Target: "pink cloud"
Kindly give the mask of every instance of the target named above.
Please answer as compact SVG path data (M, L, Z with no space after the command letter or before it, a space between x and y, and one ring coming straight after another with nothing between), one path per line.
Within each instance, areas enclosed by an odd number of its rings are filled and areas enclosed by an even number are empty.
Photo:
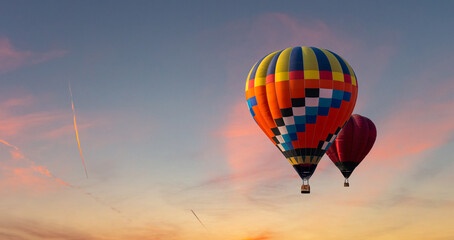
M434 87L433 89L426 89L427 94L433 98L420 97L416 97L406 101L397 106L391 114L379 122L377 141L370 154L371 158L381 159L379 161L392 161L394 165L399 165L404 166L410 163L408 158L420 156L420 154L437 148L445 144L454 133L454 112L450 110L454 104L454 100L451 93L454 92L454 84L448 83L449 84Z
M40 53L29 51L19 50L14 47L11 43L9 39L4 37L0 37L0 74L13 70L25 65L31 65L43 62L52 59L61 57L68 52L64 50L52 50L48 52Z
M270 181L275 180L295 179L298 184L297 176L291 165L261 130L253 120L244 102L241 101L231 107L227 121L223 128L217 133L216 137L221 138L224 144L223 150L231 171L229 175L216 177L205 183L207 184L231 183L236 184L241 183L243 191L247 192L261 184L265 184Z
M58 121L68 117L68 115L57 112L45 112L31 113L23 115L17 116L12 116L6 117L0 120L0 134L4 136L10 136L19 134L28 129L32 129L38 126L46 125L52 122Z
M437 85L431 88L426 88L424 92L428 96L424 96L419 92L414 93L415 98L404 99L391 110L389 114L381 119L374 120L377 126L377 139L371 151L360 166L356 170L363 175L367 174L368 183L373 184L373 188L367 188L359 196L352 196L350 200L344 200L342 204L353 206L374 206L374 202L378 199L383 198L383 194L389 192L389 186L392 185L394 180L401 177L406 174L403 170L411 168L414 164L419 162L428 157L440 147L448 143L454 134L454 112L450 110L454 104L454 99L452 95L454 91L454 85L451 80L446 82L448 83ZM406 195L400 197L407 199Z
M25 157L19 148L0 138L0 151L6 150L10 153L10 157L2 156L0 171L0 192L24 191L22 190L33 193L41 193L55 190L60 187L48 181L47 177L51 176L49 171L43 166L36 165L36 164Z
M71 184L53 175L49 169L42 165L38 165L33 161L26 157L17 146L15 146L4 140L0 139L0 144L7 147L11 157L9 158L2 157L2 160L0 170L0 194L4 191L9 193L21 191L25 191L29 193L42 194L51 191L55 191L65 187L79 192L97 202L98 204L103 205L118 214L122 214L122 212L90 192L89 192L82 188ZM127 220L131 221L128 217Z
M229 38L236 44L235 48L240 51L247 46L249 55L253 55L257 54L261 56L267 53L289 47L298 46L316 46L343 52L347 52L353 50L357 44L358 40L345 36L341 36L336 30L331 28L322 21L315 19L304 21L283 13L268 13L249 19L244 19L230 23L222 30L230 33Z
M35 109L41 105L38 104L45 104L41 99L26 93L19 93L23 96L10 98L0 101L0 135L8 138L21 136L21 139L28 140L35 138L55 139L74 134L74 125L69 103L68 104L68 110L56 110L36 111ZM105 122L104 118L98 116L91 122L78 124L78 129L81 130L95 126Z

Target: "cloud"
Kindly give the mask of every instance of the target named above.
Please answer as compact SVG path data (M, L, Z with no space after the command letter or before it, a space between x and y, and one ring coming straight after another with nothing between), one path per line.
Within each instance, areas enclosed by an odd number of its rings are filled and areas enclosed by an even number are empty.
M377 130L378 132L377 141L369 156L378 159L383 162L392 162L394 166L405 166L413 161L410 157L414 158L446 144L454 133L454 111L450 111L454 103L454 99L451 95L454 90L454 84L449 83L433 87L432 89L426 89L426 92L429 97L420 96L402 101L401 104L397 105L389 115L378 122ZM399 159L399 161L394 160Z
M160 223L153 226L133 227L124 226L119 229L98 230L94 231L78 229L77 226L68 226L60 224L54 222L50 223L40 220L40 221L29 219L20 218L12 216L2 216L0 219L0 238L6 240L18 240L41 239L53 239L76 240L109 240L132 239L155 240L171 240L184 239L180 233L181 230L179 226L170 224Z
M341 33L331 28L321 20L313 19L299 19L287 14L274 12L276 13L272 13L262 14L258 16L232 22L226 25L223 30L229 33L228 40L233 41L238 52L246 46L249 54L254 54L263 55L270 52L293 46L316 46L331 49L336 49L336 52L341 51L350 51L354 49L358 40L345 36L340 36Z
M23 96L8 98L0 101L0 136L8 138L12 136L16 136L26 134L30 138L33 132L39 132L39 135L47 131L42 131L44 126L53 127L62 123L66 118L71 120L70 115L62 111L55 110L39 111L35 111L35 107L39 106L42 102L41 100L30 94L24 93L16 93Z
M3 236L2 239L9 240L16 240L39 239L54 239L77 240L100 240L105 238L94 237L94 235L83 232L74 228L70 228L53 223L51 225L31 220L27 220L14 218L11 217L10 219L0 219L0 236Z
M4 136L10 136L19 134L26 130L34 128L38 126L48 125L48 124L56 121L60 121L67 117L67 115L54 111L41 111L43 112L31 113L18 116L11 116L4 118L0 121L0 134Z
M351 206L390 207L396 205L408 204L417 207L433 204L453 204L442 200L431 199L411 196L399 189L393 190L392 186L406 186L410 180L413 185L420 184L422 179L433 177L451 164L448 159L431 159L431 165L421 164L433 156L435 151L449 143L454 135L454 113L451 109L454 104L454 84L450 80L425 88L423 92L417 88L409 94L409 97L400 99L399 103L394 106L383 116L378 119L373 119L377 127L377 139L370 153L356 170L358 177L367 175L367 183L358 182L365 187L373 183L373 188L367 188L360 194L342 202L343 204Z
M44 62L55 58L59 58L68 53L67 51L63 50L53 50L46 52L42 53L38 53L30 51L20 50L16 49L11 43L9 39L5 37L0 37L0 74L10 71L14 70L22 66L36 64Z
M290 164L261 130L252 119L245 103L242 101L231 107L230 113L223 128L218 133L217 137L221 138L224 144L223 150L232 173L226 176L219 176L208 181L207 184L231 183L242 183L243 186L249 186L242 189L247 191L250 188L260 183L265 183L274 180L282 180L290 178L296 178L296 173L294 173Z
M272 239L270 232L265 232L260 234L253 236L255 237L250 237L242 239L243 240L268 240Z
M70 186L67 183L57 178L50 174L50 171L43 166L38 165L34 162L25 157L19 148L0 138L0 148L2 155L0 155L2 158L0 170L0 192L15 192L24 190L31 193L41 193L55 190L62 186ZM62 185L58 185L54 184L48 180L48 176L52 178ZM3 149L6 149L10 155L9 157L4 156L4 152Z

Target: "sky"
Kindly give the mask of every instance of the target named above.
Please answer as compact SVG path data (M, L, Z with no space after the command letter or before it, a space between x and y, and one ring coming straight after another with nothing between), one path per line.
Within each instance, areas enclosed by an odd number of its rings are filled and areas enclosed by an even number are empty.
M454 48L453 1L73 1L1 1L0 16L0 215L0 239L11 240L58 239L82 240L133 239L156 240L186 240L199 239L232 240L316 239L323 240L364 239L406 239L445 240L454 238L454 192L452 187L454 166L452 150L454 146ZM355 112L374 120L378 134L374 148L352 175L349 188L343 188L343 176L325 155L311 179L311 195L299 194L301 181L289 163L266 138L250 116L244 96L244 86L248 72L257 60L271 52L295 46L312 46L332 50L347 60L356 72L359 88ZM87 171L87 179L79 150L73 119L69 83L72 91L80 145Z

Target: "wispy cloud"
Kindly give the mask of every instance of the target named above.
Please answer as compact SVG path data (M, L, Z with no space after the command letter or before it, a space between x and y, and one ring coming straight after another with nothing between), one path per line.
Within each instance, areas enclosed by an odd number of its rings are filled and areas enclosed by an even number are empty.
M220 176L209 181L210 184L226 182L233 183L240 183L244 186L250 185L242 190L246 190L258 184L273 180L297 177L290 164L274 145L268 139L252 119L246 105L241 101L234 105L228 112L230 113L226 123L222 129L218 132L218 136L224 144L224 150L227 162L231 169L231 173L227 176Z
M30 220L20 219L14 218L6 219L2 218L4 219L0 219L0 236L5 237L1 239L12 240L42 239L52 239L83 240L95 240L106 239L104 238L100 238L91 234L80 231L75 228L71 228L59 225L54 223L52 224L47 224Z
M12 192L25 189L36 193L49 191L51 189L58 189L55 185L49 183L43 176L52 177L59 183L65 186L69 186L69 184L50 174L50 171L43 166L39 165L25 157L18 147L9 143L3 139L0 139L0 143L2 146L6 146L7 150L10 154L10 158L6 159L2 159L1 175L0 182L0 190Z
M29 133L44 127L42 126L56 125L60 122L64 121L68 116L65 112L56 110L47 110L37 111L33 109L42 101L31 94L20 93L22 96L10 98L0 101L0 135L4 137L16 136L25 134L26 131L29 139L33 135Z
M431 89L426 89L428 97L417 97L410 99L404 100L398 105L393 110L389 115L380 120L378 128L378 132L377 142L371 152L371 157L387 162L393 161L394 166L404 166L410 163L408 158L418 156L422 153L435 149L447 143L454 133L454 113L451 109L454 104L454 97L451 95L454 90L454 85L450 83L436 86ZM401 159L398 161L394 161L396 159Z
M25 65L31 65L36 64L47 61L51 59L58 58L68 53L67 51L63 50L53 50L46 52L40 53L27 50L19 50L14 47L8 38L4 37L0 37L0 74L13 70Z
M264 233L257 234L252 237L248 237L241 240L268 240L273 239L270 232L262 232Z
M4 179L0 178L0 190L16 191L19 189L27 188L27 190L31 190L37 193L37 189L47 191L52 188L56 186L51 184L42 177L50 179L62 186L75 190L89 197L98 203L107 207L119 214L123 214L118 208L114 207L95 195L80 187L71 184L55 176L49 169L42 165L38 165L23 154L19 148L0 138L0 143L6 145L9 149L12 159L9 161L4 161L1 169L2 173L1 176L6 176ZM39 176L35 175L39 173ZM16 165L20 164L20 166Z
M0 238L6 240L18 240L41 239L53 239L76 240L111 240L132 239L155 240L171 240L184 239L181 235L181 231L180 226L161 223L152 225L154 226L132 227L124 226L119 229L116 229L91 231L87 229L81 229L77 226L70 226L53 222L40 221L15 217L13 216L2 216L0 219Z

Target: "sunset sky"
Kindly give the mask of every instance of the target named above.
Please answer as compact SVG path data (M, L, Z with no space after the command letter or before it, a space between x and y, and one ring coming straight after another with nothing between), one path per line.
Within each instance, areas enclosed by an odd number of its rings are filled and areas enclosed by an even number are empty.
M454 240L454 106L454 1L123 1L46 1L0 1L0 240L66 239L73 240L300 240L401 239ZM325 155L311 179L311 195L300 195L301 180L286 159L269 141L251 117L244 97L244 85L249 71L256 61L271 52L294 46L312 46L332 50L347 60L356 72L359 88L355 113L366 116L375 122L378 134L374 148L350 178L350 188L343 188L343 176ZM75 133L68 83L72 88L80 144L88 175L86 177ZM204 225L199 222L190 210L195 212Z

